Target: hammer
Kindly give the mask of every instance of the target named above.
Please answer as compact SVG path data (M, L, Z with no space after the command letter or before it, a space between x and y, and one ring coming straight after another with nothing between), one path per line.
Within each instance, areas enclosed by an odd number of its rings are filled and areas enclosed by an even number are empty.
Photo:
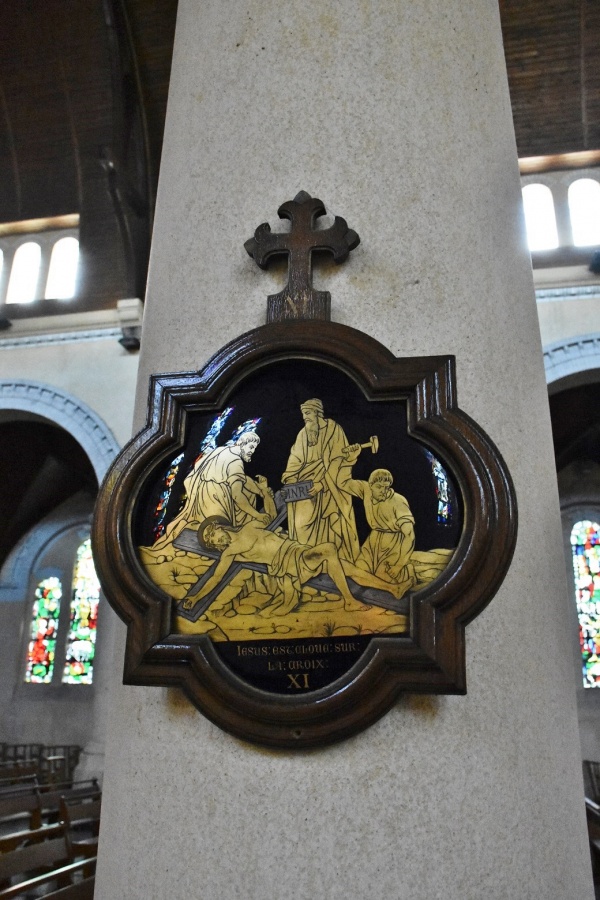
M371 452L375 455L378 451L379 447L379 440L378 436L371 436L368 442L360 444L350 445L342 449L342 454L347 455L352 451L356 449L371 448Z

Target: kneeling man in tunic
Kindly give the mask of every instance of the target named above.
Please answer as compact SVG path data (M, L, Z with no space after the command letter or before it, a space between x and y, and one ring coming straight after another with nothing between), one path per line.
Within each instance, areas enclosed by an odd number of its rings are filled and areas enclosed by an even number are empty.
M363 500L367 522L372 530L362 546L356 561L356 566L398 586L401 590L401 596L410 589L423 587L441 574L451 558L453 551L444 549L424 551L415 551L414 519L406 498L392 490L393 476L388 469L376 469L370 475L368 481L347 478L340 486L349 493ZM353 445L347 451L348 463L353 466L360 452L360 445Z

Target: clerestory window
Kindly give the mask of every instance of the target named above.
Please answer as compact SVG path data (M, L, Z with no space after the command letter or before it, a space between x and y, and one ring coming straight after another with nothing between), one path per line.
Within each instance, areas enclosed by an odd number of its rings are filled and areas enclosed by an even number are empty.
M48 276L44 295L45 299L58 299L62 300L71 299L75 293L79 259L79 242L74 236L67 236L56 241L52 248Z
M568 201L574 245L580 247L600 245L600 183L590 178L580 178L570 184L568 191Z
M19 245L15 251L11 268L6 297L6 303L30 303L38 297L38 286L41 262L41 249L40 244L34 241L28 241Z
M50 220L35 220L17 223L0 224L0 304L32 304L41 299L67 301L76 296L79 276L79 215L72 215Z
M530 251L539 251L550 250L558 248L559 244L553 196L550 188L543 184L536 183L526 185L522 190L523 202L528 244Z

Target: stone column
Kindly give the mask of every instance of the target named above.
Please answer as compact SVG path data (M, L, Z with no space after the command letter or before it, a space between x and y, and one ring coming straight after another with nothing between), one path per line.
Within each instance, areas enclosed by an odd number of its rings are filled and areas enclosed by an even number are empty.
M219 898L469 898L592 898L582 790L558 505L545 383L531 274L520 209L520 187L496 0L364 1L180 0L138 388L137 425L143 424L149 373L199 368L219 346L265 319L265 295L280 288L282 272L266 275L244 254L243 243L266 217L275 225L277 205L305 189L360 232L362 243L345 266L320 269L317 286L332 290L334 319L367 331L397 355L456 354L460 407L476 419L500 448L515 481L521 526L515 558L505 583L486 611L467 628L467 697L405 697L376 726L337 746L309 753L266 752L231 738L203 718L176 691L120 686L121 656L115 667L96 900Z

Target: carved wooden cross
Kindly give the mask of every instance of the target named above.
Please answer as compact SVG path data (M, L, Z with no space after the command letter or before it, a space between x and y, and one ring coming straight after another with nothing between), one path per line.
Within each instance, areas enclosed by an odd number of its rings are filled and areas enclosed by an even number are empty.
M268 296L267 322L273 322L288 319L330 319L331 294L327 291L317 291L312 286L312 252L318 249L331 252L336 263L342 263L360 242L359 236L349 228L344 218L336 216L331 227L321 230L314 230L315 219L325 214L325 207L321 201L302 191L294 199L281 205L278 211L279 218L291 220L291 230L287 233L272 233L268 223L263 223L256 229L254 237L244 244L246 250L261 268L266 268L271 257L284 254L288 256L288 283L280 293Z

